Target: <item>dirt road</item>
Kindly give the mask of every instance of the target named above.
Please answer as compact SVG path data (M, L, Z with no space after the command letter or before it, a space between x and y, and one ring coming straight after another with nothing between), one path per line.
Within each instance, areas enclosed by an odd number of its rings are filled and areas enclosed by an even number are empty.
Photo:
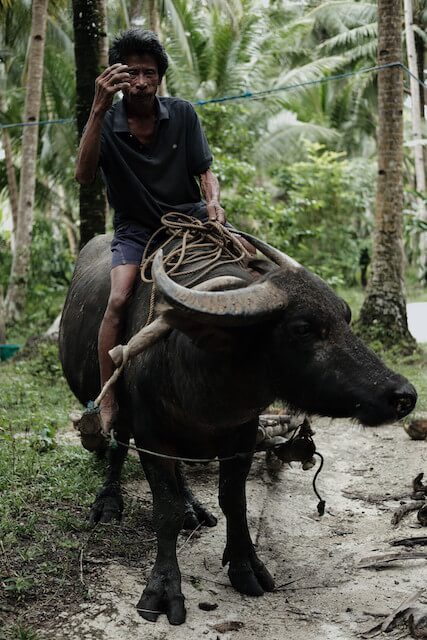
M421 471L427 472L427 441L411 441L399 425L366 430L341 422L316 421L316 445L326 458L325 467L319 478L319 489L327 501L326 514L320 519L316 511L317 500L311 489L312 471L303 471L297 466L282 472L280 480L273 483L266 472L263 456L258 455L248 483L249 523L260 555L276 579L277 591L257 599L241 596L229 586L226 570L220 566L224 542L224 520L221 516L217 527L197 532L189 541L183 533L179 541L179 555L188 612L186 625L171 628L163 615L156 624L141 620L135 608L153 561L154 541L150 558L144 557L138 565L128 566L114 559L92 573L90 563L84 562L85 579L90 585L91 597L72 618L65 602L63 612L54 620L46 620L46 627L40 632L41 638L80 640L133 640L140 638L155 640L238 639L289 640L354 640L380 622L406 598L426 585L427 570L426 559L400 561L381 569L357 567L361 558L397 550L389 544L392 539L427 534L427 530L419 527L414 513L410 514L394 529L389 521L400 502L393 497L410 493L412 479ZM216 498L217 468L212 463L203 473L203 482L196 493L220 516ZM149 493L146 481L130 488L132 492ZM201 601L218 605L215 610L208 612L199 609ZM411 637L401 629L381 637ZM196 487L198 471L192 467L189 472Z

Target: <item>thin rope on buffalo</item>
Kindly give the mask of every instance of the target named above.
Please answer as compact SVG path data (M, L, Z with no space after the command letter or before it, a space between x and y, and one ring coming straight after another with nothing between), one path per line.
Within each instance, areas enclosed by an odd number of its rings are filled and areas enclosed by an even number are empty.
M324 462L324 458L316 449L312 436L315 435L306 416L303 422L287 442L274 446L272 449L279 459L285 462L298 461L305 463L314 456L320 457L320 464L313 478L312 483L313 490L319 501L317 505L317 509L319 516L323 516L325 512L326 501L323 500L317 489L316 484L317 479L323 468ZM210 458L192 458L165 454L147 449L128 443L117 440L113 431L108 434L103 433L103 435L109 442L111 448L116 448L119 446L127 447L135 451L161 458L171 460L192 463L199 463L222 462L245 458L253 455L253 451L249 452L238 452L230 456ZM291 455L296 455L301 457L290 458Z

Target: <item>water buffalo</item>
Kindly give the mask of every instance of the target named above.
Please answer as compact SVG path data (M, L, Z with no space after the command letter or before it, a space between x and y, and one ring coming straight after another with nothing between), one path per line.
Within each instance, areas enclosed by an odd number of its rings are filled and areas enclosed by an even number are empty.
M245 484L251 464L260 413L276 399L310 414L352 418L366 425L377 425L404 417L414 408L417 392L406 379L390 370L351 332L349 307L322 280L275 249L251 239L274 262L262 261L251 265L262 274L257 280L249 270L235 264L209 273L210 280L226 275L232 277L221 291L188 288L169 279L158 255L152 268L167 330L157 342L128 362L118 383L119 415L116 438L124 444L111 450L108 476L92 507L92 519L106 521L121 514L120 472L131 433L137 446L171 456L198 458L225 458L243 454L220 463L219 502L228 522L223 564L229 563L228 575L233 586L240 592L254 597L274 589L274 580L256 554L247 526ZM162 611L173 625L183 623L186 615L175 545L184 519L213 525L215 520L192 495L175 460L141 454L141 461L153 495L153 517L158 543L156 563L137 607L141 617L154 622ZM109 293L109 238L101 235L90 242L80 254L63 313L60 334L60 353L65 376L78 399L84 404L99 393L97 335ZM140 329L146 319L149 291L140 281L130 304L123 336L126 341Z

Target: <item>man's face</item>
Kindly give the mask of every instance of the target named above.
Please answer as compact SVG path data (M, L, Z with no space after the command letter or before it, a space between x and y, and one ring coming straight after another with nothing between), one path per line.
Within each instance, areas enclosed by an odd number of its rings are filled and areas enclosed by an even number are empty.
M129 101L136 102L142 100L144 101L152 99L155 95L160 82L158 71L157 63L154 57L149 54L133 55L125 57L124 63L129 67L128 72L130 76L130 88L123 91L125 98Z

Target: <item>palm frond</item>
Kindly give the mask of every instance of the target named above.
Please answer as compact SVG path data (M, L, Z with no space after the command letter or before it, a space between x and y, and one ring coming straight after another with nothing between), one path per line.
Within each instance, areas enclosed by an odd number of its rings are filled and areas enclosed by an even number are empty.
M425 28L426 30L427 24L427 13L426 11L425 27L423 28L419 26L416 24L413 25L413 28L416 34L426 43L427 43L427 34Z
M312 19L314 28L321 28L331 36L352 28L365 24L369 24L375 21L377 13L376 2L355 2L351 0L331 0L326 2L322 2L320 5L308 12L307 17Z
M322 52L323 51L330 53L335 51L344 49L343 53L345 53L345 49L352 48L360 45L363 40L368 39L376 39L378 30L376 21L370 24L367 24L347 30L332 37L327 39L318 45L318 50Z
M282 163L293 162L297 159L301 159L302 145L303 140L322 142L330 144L339 142L340 134L335 130L306 122L299 121L295 114L285 110L270 119L266 133L261 139L260 143L257 148L257 155L256 160L258 164L271 163L279 161Z
M345 62L344 56L329 56L317 60L311 61L306 64L294 69L288 69L279 75L273 86L280 87L290 85L308 83L313 83L340 69ZM306 91L306 87L296 87L290 91Z

